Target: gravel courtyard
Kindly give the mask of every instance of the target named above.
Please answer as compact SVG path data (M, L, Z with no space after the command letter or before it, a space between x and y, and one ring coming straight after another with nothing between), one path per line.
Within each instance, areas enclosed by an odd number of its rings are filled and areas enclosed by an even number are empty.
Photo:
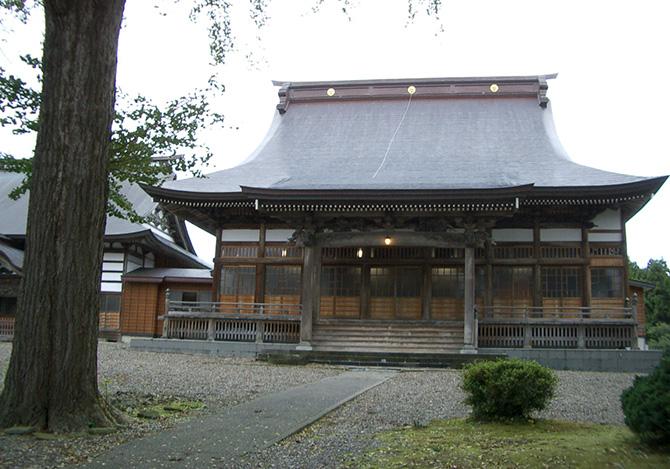
M318 422L276 446L244 458L235 467L332 467L344 464L356 453L373 444L371 438L376 432L404 425L422 425L433 419L466 416L469 410L462 404L463 396L459 388L460 372L453 370L415 370L404 372L341 407ZM202 400L210 408L230 406L250 400L257 396L312 382L340 373L344 369L336 367L308 366L303 367L267 365L250 360L167 354L131 351L124 344L99 343L99 371L101 392L114 398L121 396L173 398ZM619 402L620 392L632 384L634 374L615 373L558 372L560 381L558 395L541 417L605 423L623 424L623 417ZM174 421L142 421L124 431L101 437L82 437L39 442L33 438L0 436L0 467L56 467L84 460L120 442L151 432L160 431ZM0 376L4 377L11 350L11 344L1 343L0 348Z

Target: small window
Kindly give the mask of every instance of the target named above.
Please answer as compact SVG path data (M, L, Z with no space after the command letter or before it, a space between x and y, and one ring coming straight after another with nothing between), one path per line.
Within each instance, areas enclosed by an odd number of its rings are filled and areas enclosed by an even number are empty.
M120 312L121 308L121 295L117 294L101 293L100 300L100 312Z
M592 297L597 298L619 298L623 297L623 273L621 268L593 268L591 271L591 281Z
M5 316L15 316L16 312L17 298L15 297L0 297L0 315Z

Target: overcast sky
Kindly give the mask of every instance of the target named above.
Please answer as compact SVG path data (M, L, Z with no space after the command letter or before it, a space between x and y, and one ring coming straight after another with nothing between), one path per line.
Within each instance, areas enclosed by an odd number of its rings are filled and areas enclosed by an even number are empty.
M439 21L421 14L408 25L406 0L354 0L347 17L334 0L328 0L319 13L311 11L316 0L270 0L267 25L259 31L247 17L248 0L237 1L233 24L237 47L226 66L217 70L227 90L215 104L226 117L226 127L203 135L216 154L209 171L233 166L245 158L262 139L276 110L277 94L270 80L336 80L345 79L544 74L558 72L558 78L548 83L558 135L574 161L605 170L645 176L670 175L669 131L670 73L667 48L670 43L670 29L667 24L670 2L658 1L541 1L445 0ZM128 0L119 51L118 85L127 93L140 93L162 102L204 84L213 71L209 65L207 30L205 23L191 23L187 17L189 1ZM627 226L629 256L644 265L650 257L670 259L669 242L670 182ZM27 27L17 25L0 32L0 66L11 70L18 67L17 53L31 52L38 56L41 22L38 15ZM208 260L213 256L213 238L192 233L199 254ZM32 144L0 133L2 149L21 153Z

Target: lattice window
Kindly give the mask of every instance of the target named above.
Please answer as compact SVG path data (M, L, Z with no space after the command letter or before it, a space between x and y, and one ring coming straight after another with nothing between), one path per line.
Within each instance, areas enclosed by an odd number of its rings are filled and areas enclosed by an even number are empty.
M582 250L580 246L559 246L545 245L541 247L541 258L580 258L582 254Z
M493 252L494 258L499 259L529 258L533 258L534 254L533 247L532 245L498 245L493 247Z
M494 306L521 307L532 305L533 287L533 267L503 266L494 266L493 271L493 284Z
M278 305L295 305L300 304L301 290L302 286L301 281L301 266L288 265L290 266L267 265L265 275L265 302L269 304ZM277 312L277 307L273 309Z
M321 277L320 316L325 317L333 316L336 317L360 317L360 309L361 267L326 266L321 269Z
M423 281L422 267L371 267L370 272L370 315L374 318L396 318L417 319L421 318L421 293Z
M420 259L424 258L425 254L424 248L418 247L399 247L376 247L371 249L371 257L377 259Z
M335 260L342 259L355 259L363 257L363 252L362 248L352 247L340 247L336 248L330 247L326 247L322 249L322 258L325 259Z
M464 268L458 267L440 267L432 269L432 296L435 298L440 298L444 297L449 298L463 298L464 294Z
M435 248L433 251L433 257L437 259L464 259L464 248Z
M265 256L269 258L302 258L302 248L294 246L283 245L285 246L266 246L265 251Z
M624 296L623 281L623 270L620 268L591 268L591 283L592 297L597 298L620 298Z
M458 320L463 318L464 308L464 267L437 267L432 269L431 274L432 291L431 302L431 318L445 320Z
M121 309L121 294L100 293L100 312L114 312L118 313Z
M258 253L258 246L251 246L247 245L243 246L235 245L224 245L221 249L221 256L225 258L253 258L257 257Z
M578 267L542 267L542 279L543 297L548 298L582 297L582 269Z
M608 245L590 244L590 255L593 257L621 257L623 254L623 250L621 245Z
M254 299L256 282L256 270L255 266L223 266L221 269L220 294L220 301L224 302L245 303L253 303Z

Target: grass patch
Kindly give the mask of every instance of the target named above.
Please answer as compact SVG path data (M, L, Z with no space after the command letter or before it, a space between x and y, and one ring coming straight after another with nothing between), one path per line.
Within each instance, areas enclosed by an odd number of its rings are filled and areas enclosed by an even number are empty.
M434 421L424 428L408 427L379 434L376 438L378 446L349 463L349 467L366 468L434 467L461 468L483 467L490 468L510 467L573 468L614 467L619 468L651 468L670 467L670 454L656 451L644 445L624 426L586 424L558 421L542 421L515 423L480 423L463 419Z
M146 405L139 408L133 409L132 415L136 417L145 418L162 418L187 413L194 410L203 409L204 405L201 401L177 400L171 400L164 402L158 402L150 405Z

